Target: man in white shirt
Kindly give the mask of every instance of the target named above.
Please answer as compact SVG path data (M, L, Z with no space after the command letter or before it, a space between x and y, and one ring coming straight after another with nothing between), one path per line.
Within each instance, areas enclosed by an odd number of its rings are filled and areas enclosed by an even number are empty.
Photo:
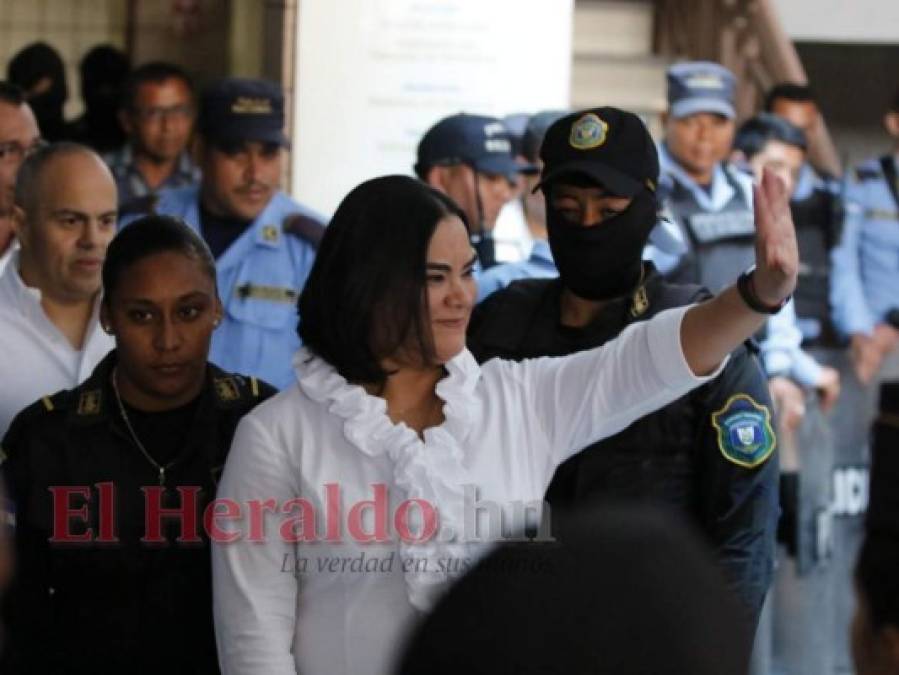
M0 278L0 437L18 412L31 403L58 390L72 388L85 379L114 343L100 328L98 318L102 266L107 246L116 232L117 196L112 174L97 154L83 146L62 142L32 152L19 169L14 196L14 230L21 247L14 251Z
M0 273L11 256L14 241L13 230L13 197L16 174L25 156L41 144L40 131L30 107L25 101L23 92L17 86L5 81L0 81Z

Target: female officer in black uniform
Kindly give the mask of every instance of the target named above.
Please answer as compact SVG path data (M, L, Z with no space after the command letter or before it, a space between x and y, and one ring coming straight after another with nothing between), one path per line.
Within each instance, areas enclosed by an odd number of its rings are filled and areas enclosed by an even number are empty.
M45 397L17 415L3 442L4 467L16 513L17 571L4 606L8 638L0 673L218 673L213 631L208 531L202 515L216 491L216 485L238 419L275 390L258 380L225 373L207 361L210 339L223 311L217 295L214 260L199 236L177 219L150 215L124 229L110 245L103 269L104 301L100 312L104 330L115 336L116 346L80 387Z

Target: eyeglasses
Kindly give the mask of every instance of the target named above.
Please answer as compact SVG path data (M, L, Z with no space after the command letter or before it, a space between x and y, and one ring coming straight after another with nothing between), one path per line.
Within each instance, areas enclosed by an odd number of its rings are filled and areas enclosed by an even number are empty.
M0 143L0 164L10 165L15 164L19 164L26 158L41 148L47 145L47 142L42 139L38 139L26 146L16 141L4 142Z
M186 120L192 118L194 114L194 108L190 105L185 104L176 106L164 107L134 108L131 110L135 116L144 121L151 122L158 122L164 119Z

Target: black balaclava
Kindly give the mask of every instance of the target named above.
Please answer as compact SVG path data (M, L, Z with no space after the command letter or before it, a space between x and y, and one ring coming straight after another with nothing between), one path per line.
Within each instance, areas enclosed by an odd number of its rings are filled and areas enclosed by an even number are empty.
M553 205L551 194L552 186L548 186L546 198L546 212L549 243L562 283L579 297L592 300L608 300L631 293L639 283L642 267L642 252L650 233L657 221L657 202L655 196L645 189L638 193L625 211L600 223L588 226L569 223Z

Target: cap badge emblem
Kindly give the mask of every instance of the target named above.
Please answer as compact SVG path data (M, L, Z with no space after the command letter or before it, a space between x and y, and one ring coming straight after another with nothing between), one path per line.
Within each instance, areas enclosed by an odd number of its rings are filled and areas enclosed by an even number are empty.
M608 129L608 124L600 118L595 113L587 113L582 116L572 125L569 140L570 145L574 148L580 150L587 150L601 146L606 141Z
M691 76L686 81L687 87L691 89L713 89L720 90L725 89L725 84L723 80L719 75L712 73L703 73Z
M238 97L231 105L231 112L235 114L272 114L272 109L271 99L266 98Z

